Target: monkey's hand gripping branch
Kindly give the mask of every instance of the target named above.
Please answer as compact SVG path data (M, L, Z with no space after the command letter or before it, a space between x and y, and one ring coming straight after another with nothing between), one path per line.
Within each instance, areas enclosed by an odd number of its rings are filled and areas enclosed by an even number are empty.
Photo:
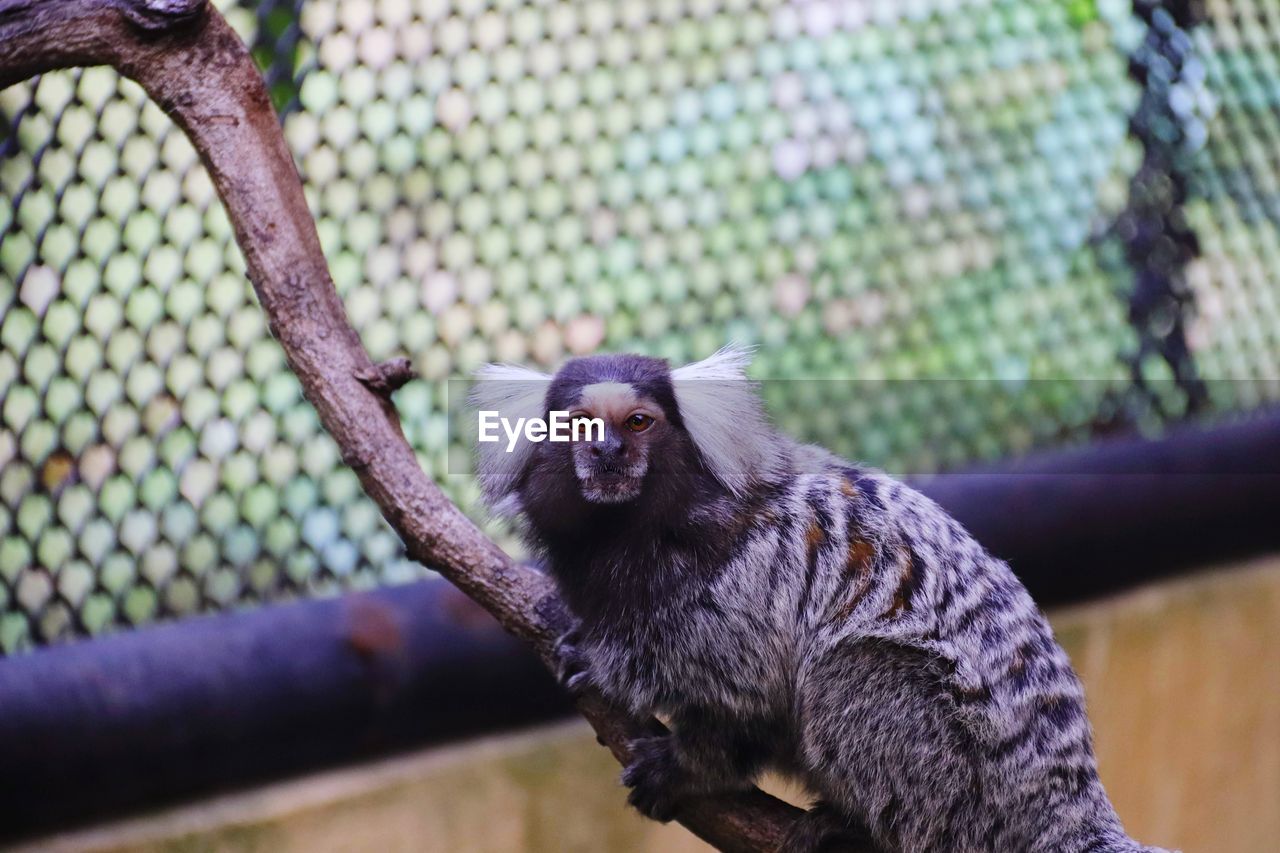
M295 166L260 75L243 43L206 0L0 0L0 88L56 68L109 65L138 82L191 138L225 206L267 319L306 395L368 493L404 541L411 556L437 570L495 616L507 630L531 644L549 665L554 665L554 639L566 626L563 609L545 576L514 563L445 497L423 472L403 435L388 396L407 379L406 364L373 365L348 321L329 274ZM755 789L748 793L698 798L683 804L676 819L703 839L726 852L778 849L801 811ZM644 733L647 723L629 719L594 695L579 697L578 708L621 763L629 762L628 741Z

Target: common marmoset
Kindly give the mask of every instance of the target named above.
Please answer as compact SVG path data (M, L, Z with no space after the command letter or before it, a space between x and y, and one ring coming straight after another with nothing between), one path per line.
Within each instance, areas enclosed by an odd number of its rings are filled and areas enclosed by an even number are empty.
M602 440L480 445L480 480L486 499L500 513L521 516L528 543L544 560L580 626L560 644L567 682L574 690L590 685L636 714L660 714L672 722L671 734L634 742L634 760L623 772L633 806L656 820L670 819L685 795L747 786L765 766L795 775L822 799L796 829L788 849L813 849L842 828L863 825L882 848L906 851L1150 851L1128 838L1099 781L1081 685L1033 600L1005 563L991 556L932 501L884 474L848 463L817 447L801 445L774 431L745 372L748 353L728 348L699 363L672 370L664 360L627 354L570 359L554 377L505 365L482 369L472 402L508 417L546 418L553 410L605 422Z

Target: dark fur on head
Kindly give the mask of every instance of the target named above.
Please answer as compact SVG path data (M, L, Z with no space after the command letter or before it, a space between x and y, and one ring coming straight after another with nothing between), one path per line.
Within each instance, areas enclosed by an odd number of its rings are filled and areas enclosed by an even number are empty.
M664 359L631 354L603 354L570 359L553 377L547 392L546 404L548 411L555 409L570 410L577 403L584 388L592 384L615 382L632 386L642 396L651 399L662 407L668 419L679 423L680 415L676 402L669 363Z

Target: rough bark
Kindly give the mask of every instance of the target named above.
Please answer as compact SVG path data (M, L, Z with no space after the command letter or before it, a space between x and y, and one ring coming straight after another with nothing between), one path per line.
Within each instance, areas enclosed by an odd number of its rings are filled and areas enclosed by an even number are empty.
M411 556L439 572L493 614L508 631L531 644L550 665L554 640L564 626L564 611L545 575L516 564L465 517L424 474L402 432L389 395L410 377L407 361L373 364L348 321L328 270L298 175L263 82L245 46L220 15L202 0L0 0L0 88L51 69L108 64L139 83L189 136L208 171L227 210L252 281L270 325L306 395L368 493L403 540ZM800 810L755 789L747 793L699 798L686 804L678 818L692 832L723 851L776 850ZM647 724L626 717L596 697L586 697L577 706L620 762L628 761L627 741Z

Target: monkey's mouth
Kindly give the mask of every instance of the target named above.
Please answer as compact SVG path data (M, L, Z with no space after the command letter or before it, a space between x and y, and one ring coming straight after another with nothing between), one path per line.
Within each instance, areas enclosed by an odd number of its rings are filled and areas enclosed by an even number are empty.
M615 504L632 500L639 496L643 481L643 470L637 470L635 466L620 464L601 463L577 471L583 497L590 503Z

